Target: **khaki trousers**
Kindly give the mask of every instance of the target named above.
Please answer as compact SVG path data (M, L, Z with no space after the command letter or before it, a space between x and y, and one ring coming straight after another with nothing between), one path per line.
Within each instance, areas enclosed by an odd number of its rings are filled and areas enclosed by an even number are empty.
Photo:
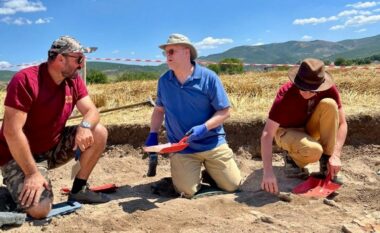
M308 122L305 128L279 128L276 133L275 140L278 146L287 151L297 165L302 168L306 166L307 164L317 162L320 158L322 154L332 155L336 141L339 119L338 107L334 99L326 98L320 101Z
M232 192L237 190L241 182L241 176L240 171L233 157L233 152L226 143L211 150L192 154L183 154L173 153L170 158L171 168L171 173L174 186L177 192L178 192L185 197L190 198L200 189L201 175L201 168L203 163L209 174L214 180L219 188L228 192Z

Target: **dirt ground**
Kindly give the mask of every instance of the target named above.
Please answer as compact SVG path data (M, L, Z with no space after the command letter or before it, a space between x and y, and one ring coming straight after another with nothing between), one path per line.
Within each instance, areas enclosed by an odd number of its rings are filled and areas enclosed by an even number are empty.
M344 147L342 160L343 164L342 174L344 179L344 183L336 197L330 200L303 197L292 194L292 202L283 202L273 195L260 191L260 184L262 176L262 162L254 153L258 150L248 146L240 145L235 141L230 142L236 153L236 159L245 179L242 185L242 192L231 194L218 195L190 200L182 198L166 198L151 194L151 185L164 177L170 176L170 167L168 159L160 157L156 177L146 177L148 161L142 159L142 150L137 146L140 142L108 146L96 167L89 181L91 185L98 185L108 183L115 183L119 188L116 193L110 194L112 201L106 204L94 205L84 205L74 213L54 218L48 223L36 221L24 223L21 227L1 228L7 232L164 232L323 232L380 232L380 148L379 137L374 137L373 143L357 145L348 145ZM69 164L51 171L51 175L55 196L55 203L65 201L67 197L60 194L59 189L65 186L71 186L70 176L72 161ZM281 153L274 153L274 164L281 191L290 192L292 188L303 180L285 178L283 171L283 164ZM135 137L145 134L146 126L134 131L127 135Z

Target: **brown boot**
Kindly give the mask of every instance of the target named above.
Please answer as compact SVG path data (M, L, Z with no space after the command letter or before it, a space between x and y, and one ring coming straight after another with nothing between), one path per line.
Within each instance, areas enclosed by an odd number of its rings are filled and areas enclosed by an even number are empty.
M302 178L300 179L306 178L309 174L307 169L298 167L298 166L294 161L289 155L286 151L284 154L284 164L285 162L284 168L284 172L286 176L286 177L291 178Z

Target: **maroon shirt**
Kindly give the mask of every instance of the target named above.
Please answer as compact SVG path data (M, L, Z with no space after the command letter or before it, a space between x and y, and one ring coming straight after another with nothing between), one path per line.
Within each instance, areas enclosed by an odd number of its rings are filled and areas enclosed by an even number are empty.
M60 140L62 130L64 129L66 122L70 116L77 101L88 95L86 87L79 75L74 79L67 79L58 85L54 82L47 69L47 63L43 63L38 66L29 67L18 72L14 75L7 88L7 93L4 105L20 110L27 113L27 118L23 130L28 140L31 151L34 154L43 153L53 148ZM0 132L0 166L5 164L13 158L10 152L4 135L2 126Z
M335 100L337 104L339 109L341 108L341 101L339 93L337 88L334 84L329 90L319 92L314 96L308 100L303 98L300 93L298 88L290 81L281 86L277 94L269 113L269 119L270 119L280 124L280 127L287 128L298 128L305 127L306 124L318 103L324 98L331 98Z

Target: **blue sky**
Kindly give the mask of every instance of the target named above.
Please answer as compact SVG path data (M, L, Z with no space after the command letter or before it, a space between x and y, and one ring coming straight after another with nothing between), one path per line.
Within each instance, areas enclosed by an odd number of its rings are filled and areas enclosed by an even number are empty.
M187 35L196 46L201 56L223 52L230 48L242 45L257 45L282 42L293 40L319 40L338 41L346 39L356 39L380 34L380 1L328 0L243 0L239 1L205 0L92 0L0 0L0 69L27 63L41 62L45 60L47 52L52 42L61 35L72 35L85 45L98 47L98 51L89 55L89 58L112 58L155 59L164 60L158 45L164 43L170 33L181 33Z

